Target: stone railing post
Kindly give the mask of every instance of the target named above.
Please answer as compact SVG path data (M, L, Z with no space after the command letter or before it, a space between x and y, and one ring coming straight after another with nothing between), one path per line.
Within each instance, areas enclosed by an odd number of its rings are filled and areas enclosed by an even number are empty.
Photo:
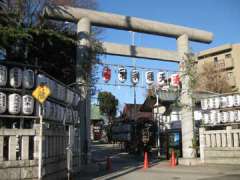
M4 136L0 136L0 161L3 161L3 154L4 140Z
M231 133L232 127L231 126L227 126L226 128L227 134L227 147L233 147L233 140L232 131Z
M205 157L204 153L205 143L205 138L204 131L205 133L205 128L200 128L199 130L199 134L200 148L200 157L201 161L204 161Z
M234 143L234 147L239 147L239 133L235 132L234 133L233 137Z

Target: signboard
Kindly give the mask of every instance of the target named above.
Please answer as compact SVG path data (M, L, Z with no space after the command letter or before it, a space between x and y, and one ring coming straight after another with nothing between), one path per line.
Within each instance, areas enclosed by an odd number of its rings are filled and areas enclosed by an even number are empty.
M38 100L41 104L45 102L45 101L51 93L50 88L49 90L48 86L44 85L38 85L40 86L36 86L38 87L33 91L32 96Z

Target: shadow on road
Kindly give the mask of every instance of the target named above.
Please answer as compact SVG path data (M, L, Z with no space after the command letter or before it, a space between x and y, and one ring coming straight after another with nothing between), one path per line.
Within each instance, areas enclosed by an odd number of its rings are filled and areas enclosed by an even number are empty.
M121 177L122 176L132 172L140 169L143 168L143 156L139 155L134 155L123 152L120 147L116 144L115 145L109 144L103 144L95 143L92 148L92 157L94 165L93 167L88 167L91 168L95 168L93 169L89 169L86 171L82 172L75 177L74 180L79 180L77 179L85 180L89 180L93 179L100 180L104 179L105 180L110 180ZM111 166L112 164L111 170L107 170L106 165L106 159L108 156L111 157ZM150 155L149 160L149 166L154 166L158 161L154 160Z

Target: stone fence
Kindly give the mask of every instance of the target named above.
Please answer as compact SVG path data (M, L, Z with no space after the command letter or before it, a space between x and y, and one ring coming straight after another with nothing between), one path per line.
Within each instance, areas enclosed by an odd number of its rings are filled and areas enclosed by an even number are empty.
M208 131L204 129L206 128L200 128L199 130L200 142L200 157L202 162L207 163L217 163L236 164L240 164L240 129L232 129L232 127L227 125L226 130L210 130Z
M37 126L33 129L0 129L0 179L38 179L38 167L39 145L39 129ZM56 128L44 128L43 132L42 169L42 175L44 179L66 179L69 167L68 168L67 157L72 152L71 165L71 171L75 171L79 170L80 166L80 154L79 133L74 134L73 145L70 152L68 147L69 139L69 133L63 126Z

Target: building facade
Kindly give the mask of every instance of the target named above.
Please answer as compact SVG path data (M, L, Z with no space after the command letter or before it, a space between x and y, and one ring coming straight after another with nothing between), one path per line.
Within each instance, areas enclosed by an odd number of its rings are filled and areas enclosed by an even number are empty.
M240 89L240 44L227 44L216 47L208 49L197 53L198 67L198 72L201 72L203 69L203 65L207 63L213 63L215 67L223 72L225 77L226 75L226 79L228 83L231 87L233 92L234 91L239 91Z

